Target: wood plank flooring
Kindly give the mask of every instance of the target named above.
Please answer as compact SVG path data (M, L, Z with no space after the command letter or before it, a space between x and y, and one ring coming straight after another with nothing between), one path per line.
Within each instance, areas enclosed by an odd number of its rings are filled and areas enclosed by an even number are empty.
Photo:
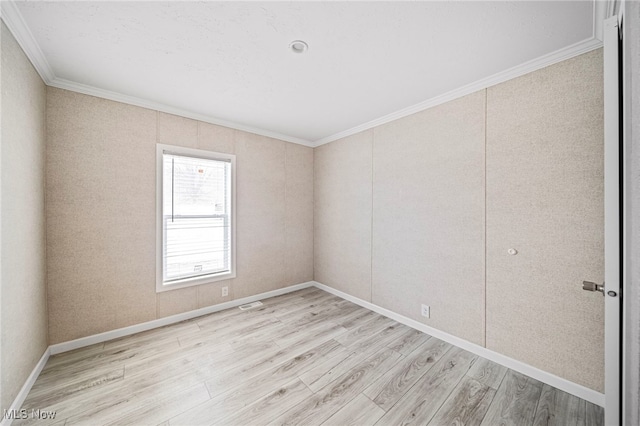
M235 308L51 357L23 405L30 417L33 410L56 413L54 418L17 420L13 424L68 425L365 425L590 425L603 425L603 410L597 406L315 288L311 288L263 300L263 306L245 312Z

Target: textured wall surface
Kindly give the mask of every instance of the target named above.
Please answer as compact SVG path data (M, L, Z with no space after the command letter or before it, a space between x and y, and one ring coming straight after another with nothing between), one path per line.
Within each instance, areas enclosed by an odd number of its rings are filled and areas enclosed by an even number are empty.
M314 231L315 280L367 301L371 301L371 228L372 206L372 151L373 131L367 131L315 148L314 159L315 186Z
M49 335L52 344L65 341L311 280L313 276L313 153L312 149L210 124L49 87L47 97L47 255L49 298ZM237 154L237 279L159 293L155 293L155 143L181 146ZM220 288L229 285L229 297L222 298Z
M314 224L314 152L306 147L288 142L285 146L286 174L285 235L285 281L287 285L308 281L313 278L314 258L313 254Z
M0 189L1 253L1 264L0 291L2 295L1 304L1 367L0 372L1 408L7 410L47 347L47 315L45 273L45 251L44 247L45 231L44 204L45 111L46 95L44 84L5 25L1 23L1 141Z
M598 50L487 89L487 347L491 349L598 391L603 391L604 348L603 343L603 298L601 294L582 291L582 280L602 282L604 278L603 123L603 93L602 50ZM511 247L519 251L515 256L506 253Z
M368 301L371 292L373 303L593 389L603 391L603 297L581 290L581 280L603 281L603 157L602 50L597 50L357 135L318 147L315 156L315 280ZM429 320L418 315L421 303L432 306ZM510 247L520 251L515 257L506 253Z
M485 90L375 128L373 156L373 303L480 345L484 344L484 181ZM431 316L428 320L420 315L421 304L431 305Z

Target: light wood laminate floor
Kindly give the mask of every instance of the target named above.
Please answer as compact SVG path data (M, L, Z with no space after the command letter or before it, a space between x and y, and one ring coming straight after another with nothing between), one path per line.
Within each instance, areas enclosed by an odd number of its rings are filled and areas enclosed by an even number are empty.
M32 409L57 413L54 419L21 419L13 424L98 425L148 424L153 425L397 425L401 424L432 425L602 425L602 408L320 290L310 288L263 301L263 307L245 311L235 308L51 357L23 405L31 417Z

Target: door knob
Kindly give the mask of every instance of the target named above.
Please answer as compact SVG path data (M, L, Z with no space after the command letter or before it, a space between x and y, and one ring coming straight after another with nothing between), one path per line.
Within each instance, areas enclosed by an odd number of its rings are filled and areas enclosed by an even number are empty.
M583 281L582 286L583 290L594 292L595 291L601 292L604 296L604 284L598 284L593 282L587 281Z

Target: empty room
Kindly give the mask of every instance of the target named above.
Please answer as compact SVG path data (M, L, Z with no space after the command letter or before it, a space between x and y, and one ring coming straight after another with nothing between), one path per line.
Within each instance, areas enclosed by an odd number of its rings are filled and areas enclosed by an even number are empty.
M638 425L640 380L640 142L640 2L630 1L393 1L368 2L2 1L1 6L0 135L0 425L492 425Z

